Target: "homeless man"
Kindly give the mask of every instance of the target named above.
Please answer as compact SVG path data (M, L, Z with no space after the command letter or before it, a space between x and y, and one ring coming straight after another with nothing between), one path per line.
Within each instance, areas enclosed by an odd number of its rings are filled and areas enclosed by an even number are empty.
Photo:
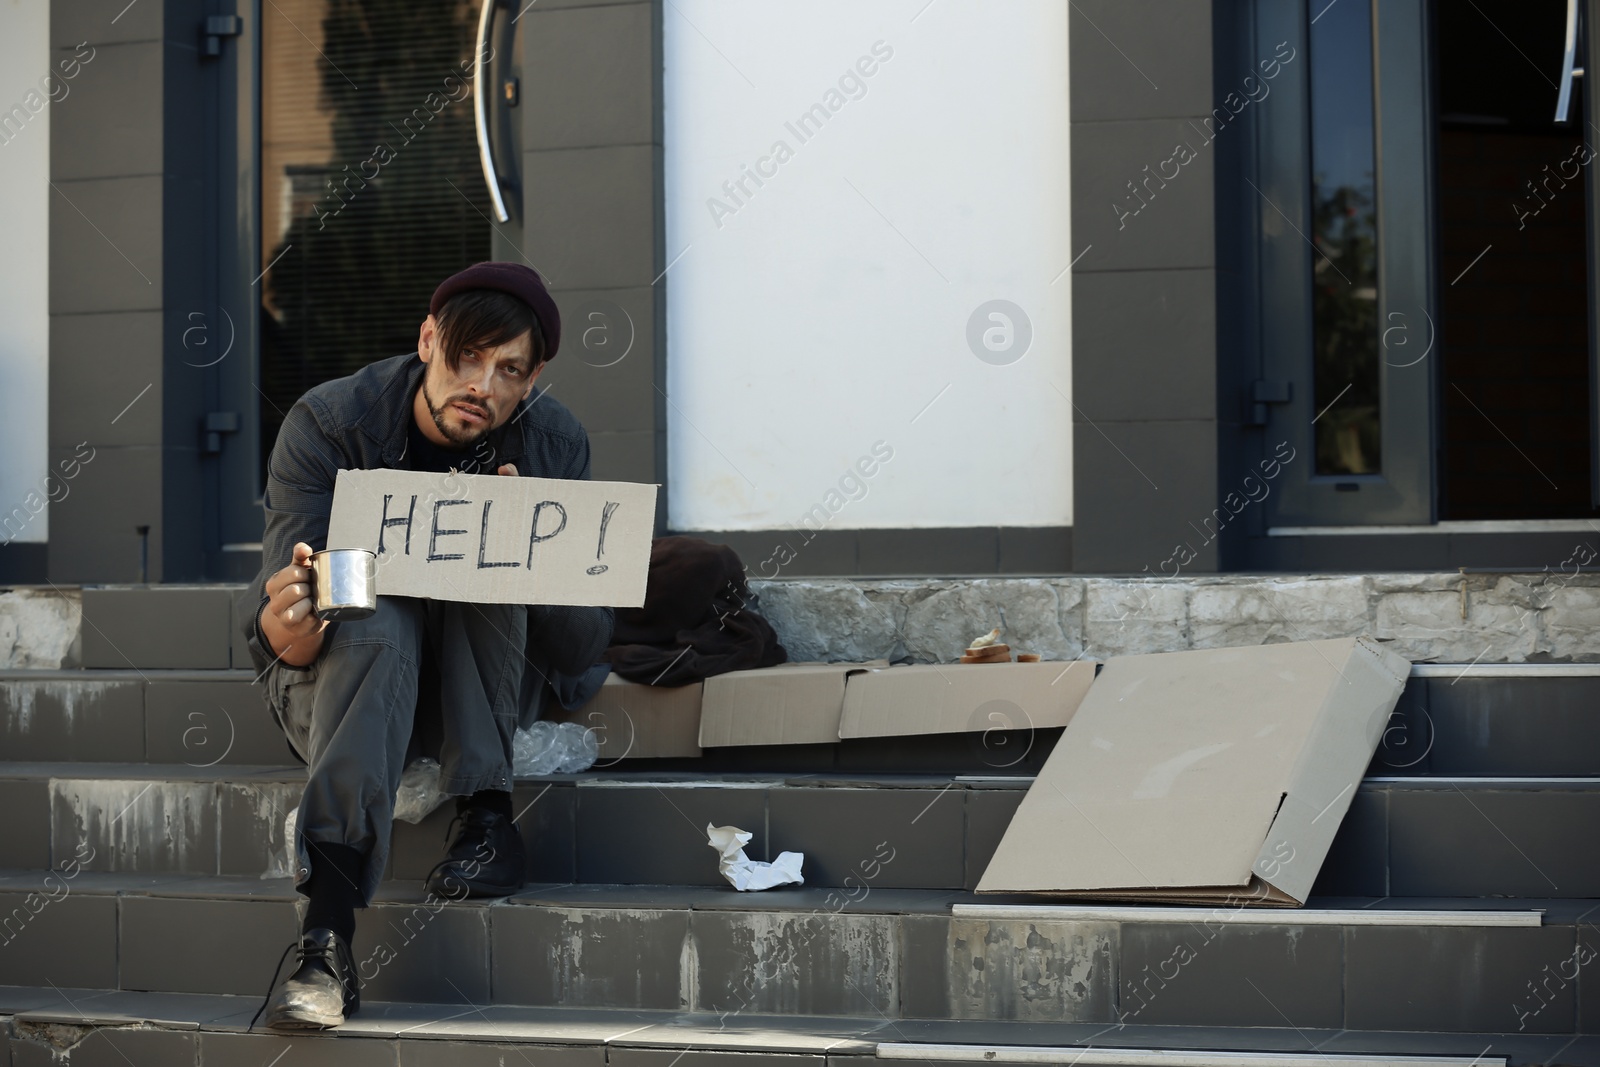
M354 910L370 903L387 866L395 793L407 758L428 742L441 763L440 788L458 799L447 855L426 880L429 891L448 898L507 895L523 884L526 854L511 808L513 731L554 693L573 706L599 677L592 669L612 633L612 609L483 604L380 595L374 616L328 623L313 615L308 558L325 545L337 470L388 468L572 479L590 478L590 451L586 431L569 411L534 385L559 343L559 318L554 301L533 269L511 263L479 263L445 280L433 294L416 353L384 359L308 391L289 411L271 453L265 495L264 563L252 589L260 608L245 625L270 711L308 771L294 842L296 887L308 900L294 968L269 996L267 1025L282 1029L335 1027L360 1006L353 952Z

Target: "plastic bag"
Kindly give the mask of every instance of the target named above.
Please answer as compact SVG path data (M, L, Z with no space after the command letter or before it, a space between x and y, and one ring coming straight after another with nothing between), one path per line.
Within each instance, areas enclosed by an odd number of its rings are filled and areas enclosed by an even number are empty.
M517 778L582 772L592 766L598 758L598 740L593 732L575 723L555 723L538 719L528 729L515 731L513 746L513 773Z
M448 798L439 788L441 768L438 762L428 757L420 757L405 767L396 795L393 813L393 818L415 824L419 823Z

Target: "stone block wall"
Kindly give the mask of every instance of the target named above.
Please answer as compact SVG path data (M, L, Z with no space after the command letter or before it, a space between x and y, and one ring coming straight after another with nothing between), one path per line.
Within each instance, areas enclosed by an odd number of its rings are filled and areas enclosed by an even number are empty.
M972 639L999 625L1013 650L1037 652L1046 660L1099 659L1117 655L1370 635L1387 642L1413 662L1600 662L1600 572L1526 574L1397 574L1306 576L1198 576L1190 578L1110 578L1088 577L858 580L834 578L752 581L758 601L751 605L773 623L792 660L848 662L885 658L893 662L952 662ZM81 661L81 596L77 587L0 589L0 668L75 668Z
M1441 573L1316 576L1199 576L1191 578L1114 578L1072 577L951 580L784 580L750 583L793 660L952 662L971 639L999 625L1013 648L1056 660L1370 635L1387 642L1413 662L1511 663L1600 661L1600 574L1456 574Z

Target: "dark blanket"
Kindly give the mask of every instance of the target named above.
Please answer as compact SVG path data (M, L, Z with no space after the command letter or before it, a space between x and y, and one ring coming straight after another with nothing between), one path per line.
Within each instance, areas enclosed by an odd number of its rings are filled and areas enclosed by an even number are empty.
M612 641L603 658L625 679L654 685L679 686L731 671L772 666L785 662L787 656L770 624L756 612L753 594L749 590L741 561L731 548L687 536L670 536L653 540L644 607L616 609Z

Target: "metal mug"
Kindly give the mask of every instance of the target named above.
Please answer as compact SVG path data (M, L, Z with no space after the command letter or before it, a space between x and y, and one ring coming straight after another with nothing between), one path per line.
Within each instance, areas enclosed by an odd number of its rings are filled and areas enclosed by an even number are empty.
M368 618L377 611L376 570L376 557L373 552L361 549L326 549L315 553L309 558L309 567L312 573L312 595L314 612L318 618L331 621L353 621Z

